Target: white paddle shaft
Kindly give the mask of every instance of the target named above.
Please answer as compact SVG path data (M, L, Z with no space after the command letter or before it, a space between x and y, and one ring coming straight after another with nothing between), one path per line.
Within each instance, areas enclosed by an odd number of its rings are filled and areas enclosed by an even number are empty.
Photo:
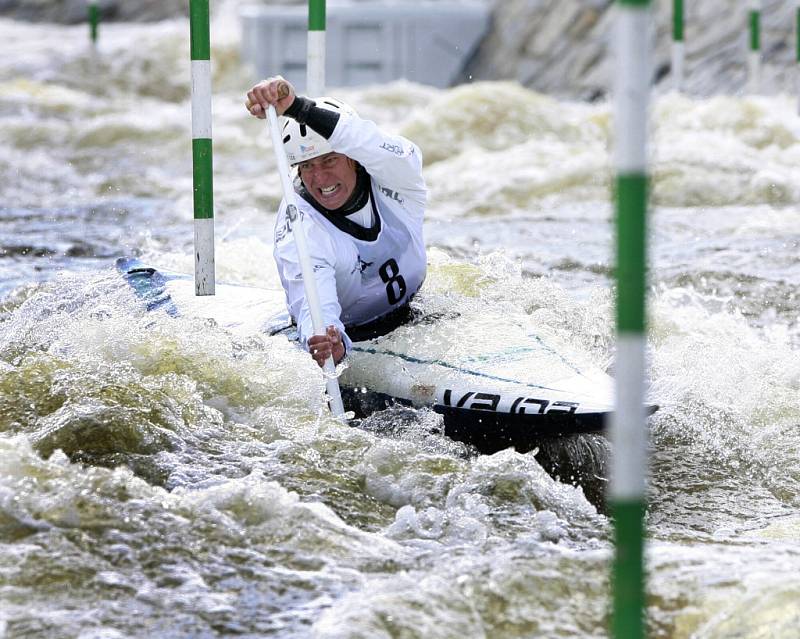
M285 153L276 111L274 106L270 105L267 114L271 137L282 185L283 196L287 206L287 215L295 241L302 274L306 298L311 314L314 333L318 335L325 335L326 329L323 320L318 290L313 267L309 255L301 217L297 205L296 195L293 186L288 163ZM338 381L335 375L335 365L332 357L328 357L323 368L326 379L326 389L330 399L331 412L337 417L343 417L344 411Z

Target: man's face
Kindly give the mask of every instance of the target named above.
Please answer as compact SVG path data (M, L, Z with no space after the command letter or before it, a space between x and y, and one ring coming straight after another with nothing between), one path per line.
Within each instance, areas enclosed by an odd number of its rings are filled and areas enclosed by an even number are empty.
M356 163L347 156L334 152L321 156L298 164L299 174L304 185L317 202L325 208L331 210L336 209L345 204L353 192L356 184Z

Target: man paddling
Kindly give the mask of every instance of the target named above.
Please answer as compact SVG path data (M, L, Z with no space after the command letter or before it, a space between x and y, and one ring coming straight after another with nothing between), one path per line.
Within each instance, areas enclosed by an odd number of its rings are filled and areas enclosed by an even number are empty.
M325 335L314 335L310 311L305 295L300 266L285 200L281 201L275 225L274 255L286 296L289 313L297 325L301 341L321 367L330 355L338 365L352 346L352 339L364 339L387 332L410 318L409 302L425 280L426 258L422 227L428 192L422 174L422 156L418 147L405 138L384 133L375 123L361 118L346 103L327 97L312 99L296 95L293 86L279 75L256 84L247 94L246 108L255 117L263 119L270 104L286 119L282 134L288 162L298 170L295 182L299 209L318 286L324 323L328 327Z

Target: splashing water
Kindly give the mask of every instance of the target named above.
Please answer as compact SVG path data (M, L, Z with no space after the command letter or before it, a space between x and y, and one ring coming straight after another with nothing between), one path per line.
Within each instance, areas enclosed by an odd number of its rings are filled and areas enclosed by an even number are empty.
M486 457L442 437L440 417L427 410L396 409L372 416L355 429L328 418L315 365L281 337L234 333L210 321L146 312L112 267L115 256L133 253L164 269L193 270L188 35L186 21L105 25L98 55L91 55L84 28L0 22L0 163L0 615L0 627L7 636L50 637L255 636L294 637L606 637L610 521L591 504L604 488L605 438L583 439L522 455L510 450ZM797 300L800 295L798 157L800 133L793 97L691 98L666 94L653 105L649 400L662 407L652 419L647 602L652 637L794 636L797 628L800 424ZM420 348L472 356L503 341L504 328L485 320L497 316L579 360L614 372L609 104L571 104L507 83L480 83L444 90L401 82L335 92L381 125L415 139L423 151L431 197L426 229L430 265L420 302L431 312L460 312L459 334L408 333ZM270 237L280 190L263 123L247 118L241 99L252 78L239 60L235 2L219 7L213 26L215 204L218 279L279 290ZM564 456L586 460L582 478L556 472Z

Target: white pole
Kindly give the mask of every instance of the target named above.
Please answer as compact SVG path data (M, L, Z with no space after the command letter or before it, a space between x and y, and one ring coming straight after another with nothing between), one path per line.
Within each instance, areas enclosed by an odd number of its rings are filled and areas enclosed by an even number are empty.
M307 71L306 94L312 98L322 96L325 92L326 79L325 74L326 48L326 0L309 0L309 13L307 49Z
M297 206L296 197L291 178L287 159L285 154L275 107L270 105L267 112L270 132L281 180L284 198L287 205L287 216L291 224L300 263L305 292L312 318L314 333L322 336L326 331L322 316L320 300L313 268L309 255L302 220ZM330 399L331 410L335 417L343 417L344 411L338 381L335 375L335 365L332 357L328 357L323 368L326 379L326 389Z
M672 52L673 88L676 92L680 92L683 90L684 80L684 76L685 47L683 42L673 41Z
M650 64L650 0L617 0L615 82L613 98L616 185L617 251L617 293L616 408L611 421L611 439L613 454L609 491L609 501L615 524L615 550L613 580L612 636L618 639L642 639L645 635L645 575L644 566L647 454L646 414L644 399L646 314L646 253L648 184L647 163L647 119L652 70Z

